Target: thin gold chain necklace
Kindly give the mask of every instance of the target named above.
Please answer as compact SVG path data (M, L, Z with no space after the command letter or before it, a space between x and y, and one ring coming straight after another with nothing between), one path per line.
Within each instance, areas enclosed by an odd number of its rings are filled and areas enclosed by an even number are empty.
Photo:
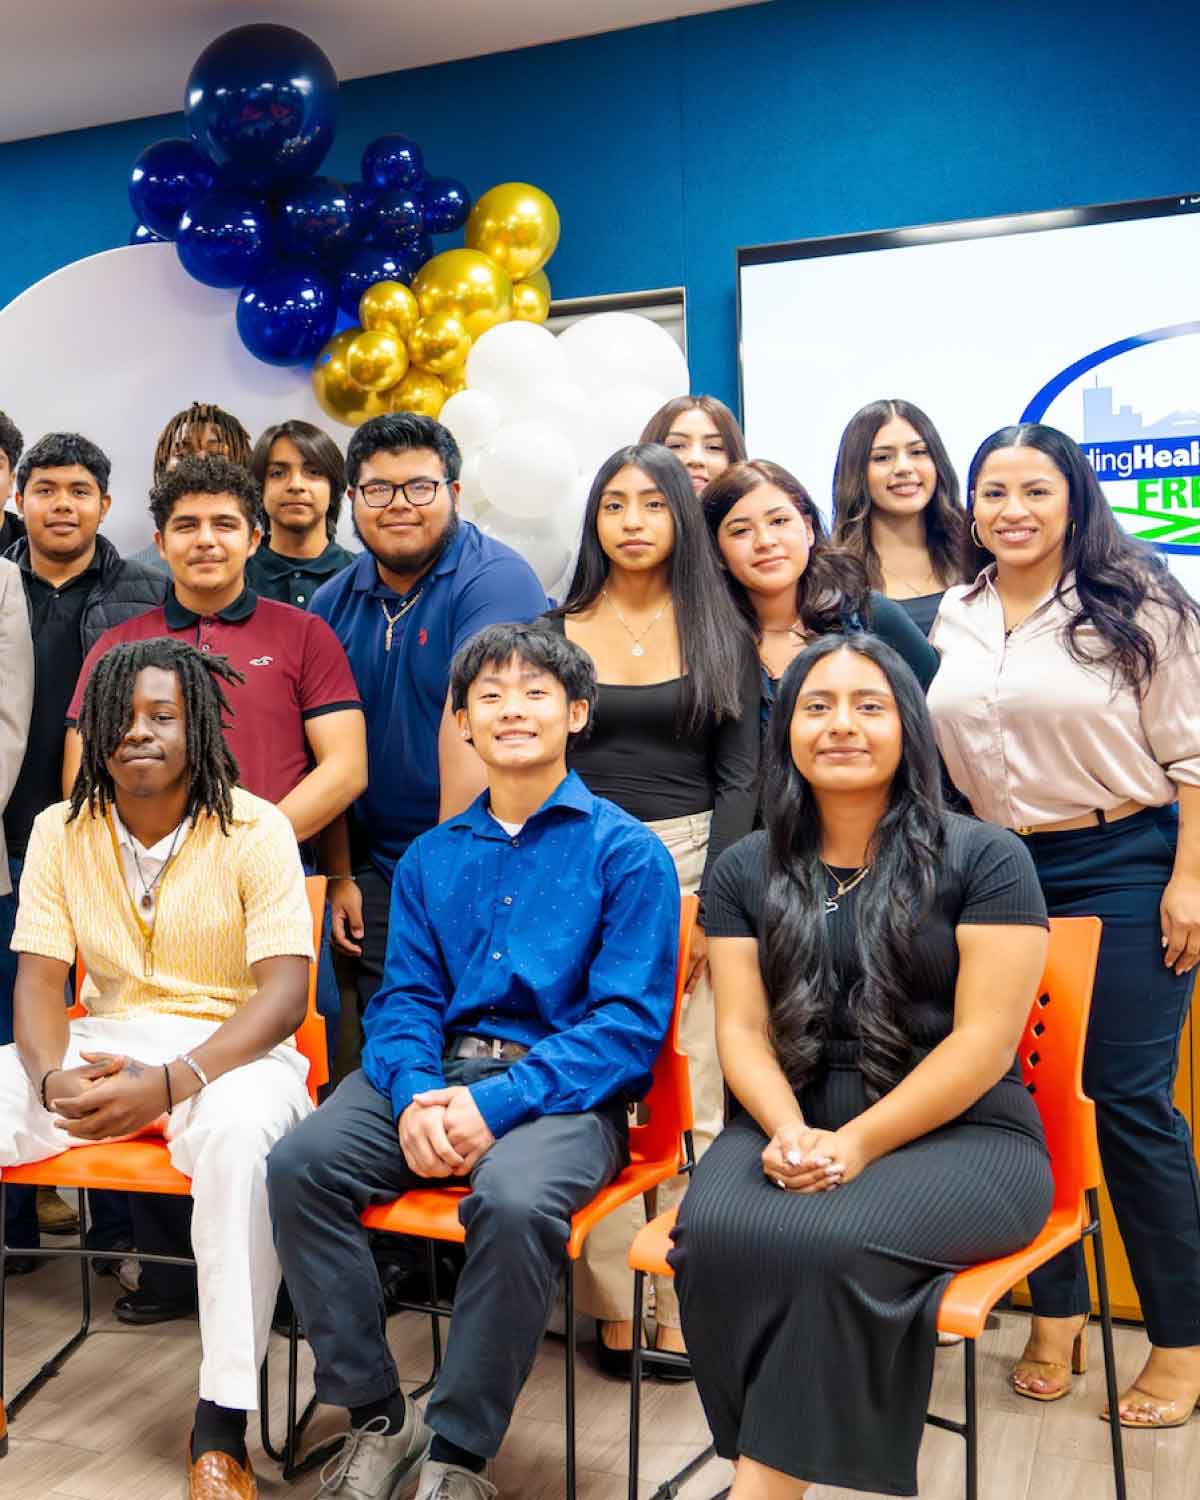
M847 881L841 881L834 872L825 862L821 861L822 865L835 887L834 895L826 898L825 911L827 915L838 910L839 900L846 894L863 881L870 872L871 866L867 865L859 869Z
M639 633L634 632L605 588L602 588L602 595L612 609L620 623L633 640L631 655L641 657L645 655L645 649L641 643L661 617L671 602L671 598L669 594L647 626Z

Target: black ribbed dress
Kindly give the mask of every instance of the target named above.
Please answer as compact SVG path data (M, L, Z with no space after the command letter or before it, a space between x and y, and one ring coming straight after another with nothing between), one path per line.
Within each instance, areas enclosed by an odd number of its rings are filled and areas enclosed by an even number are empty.
M1052 1203L1052 1179L1037 1111L1015 1069L960 1118L869 1165L855 1180L835 1190L809 1195L783 1192L763 1174L760 1156L767 1139L748 1113L735 1118L702 1158L682 1205L672 1257L692 1367L719 1454L732 1460L742 1454L805 1481L888 1494L916 1494L916 1464L931 1383L940 1297L956 1269L1020 1249L1041 1230ZM1046 926L1045 908L1031 859L1015 834L958 815L946 814L946 840L935 905L916 939L911 1005L903 1020L914 1047L914 1064L951 1031L958 963L955 929L960 923ZM868 1107L848 997L860 973L853 933L860 884L827 919L838 990L822 1066L799 1096L806 1122L834 1131ZM714 869L705 907L709 937L761 937L766 880L766 834L756 831L726 851Z

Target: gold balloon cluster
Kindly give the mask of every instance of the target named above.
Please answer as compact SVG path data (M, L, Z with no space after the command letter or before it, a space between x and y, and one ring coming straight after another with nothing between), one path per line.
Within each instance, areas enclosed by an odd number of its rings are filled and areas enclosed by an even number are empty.
M549 315L551 288L543 268L559 242L560 222L556 204L542 190L525 183L504 183L489 190L474 205L466 225L466 247L442 252L423 264L409 287L397 281L379 281L367 289L359 304L359 325L333 335L317 358L312 373L314 392L323 411L336 421L354 426L388 411L410 411L436 418L447 398L466 387L465 365L474 341L492 327L514 319L542 323Z

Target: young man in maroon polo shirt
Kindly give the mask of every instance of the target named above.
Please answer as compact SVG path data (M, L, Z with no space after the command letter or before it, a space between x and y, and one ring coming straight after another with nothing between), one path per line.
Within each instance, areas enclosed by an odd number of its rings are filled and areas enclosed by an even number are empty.
M293 825L301 850L365 789L367 777L365 723L359 694L344 650L326 621L286 604L259 598L245 581L246 563L261 542L259 487L248 471L220 456L186 457L162 477L150 498L158 548L173 580L164 605L109 629L86 656L69 709L63 781L68 792L78 771L81 741L74 727L85 685L97 660L114 644L160 636L180 638L202 651L226 656L246 681L226 689L234 715L225 735L246 790L277 805ZM116 1313L126 1322L148 1323L188 1314L193 1300L187 1277L170 1268L143 1266L142 1289L119 1300ZM177 1254L181 1228L168 1222L179 1216L173 1204L151 1209L143 1197L133 1204L139 1249ZM318 1002L335 1038L338 1001L336 982L327 950L322 956Z

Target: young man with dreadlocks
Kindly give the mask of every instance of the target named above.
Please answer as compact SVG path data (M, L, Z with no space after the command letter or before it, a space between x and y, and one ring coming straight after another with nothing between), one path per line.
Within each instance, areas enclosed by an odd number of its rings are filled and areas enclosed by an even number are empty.
M294 833L283 813L237 786L238 772L221 730L228 686L239 676L223 659L166 638L116 646L101 659L87 684L79 719L84 754L70 798L38 816L26 856L13 948L19 953L14 1046L0 1048L0 1166L44 1159L77 1145L160 1128L175 1166L192 1178L202 1364L188 1467L192 1500L244 1500L257 1494L244 1443L246 1412L257 1408L258 1378L280 1274L271 1239L265 1176L267 1151L311 1109L304 1082L308 1065L288 1040L304 1017L312 925ZM97 990L86 1019L67 1023L62 989L78 951Z

